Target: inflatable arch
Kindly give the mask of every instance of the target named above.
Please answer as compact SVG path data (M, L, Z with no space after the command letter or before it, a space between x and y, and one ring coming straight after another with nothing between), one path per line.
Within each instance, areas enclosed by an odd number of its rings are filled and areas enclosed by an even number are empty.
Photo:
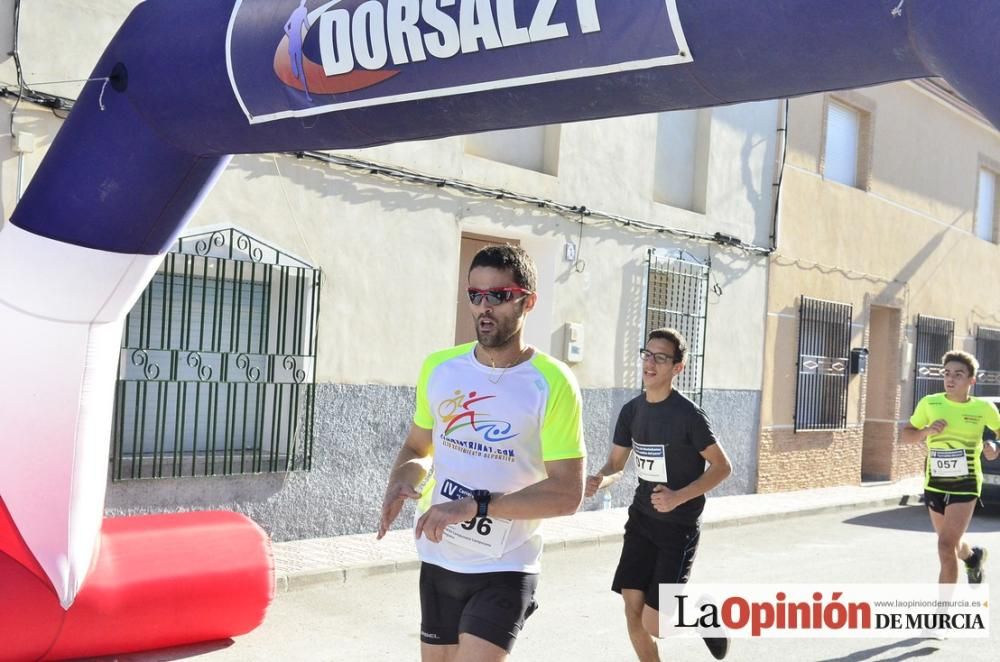
M0 659L52 659L145 649L241 634L260 624L272 592L271 558L266 536L245 518L220 512L103 520L102 513L121 321L233 153L346 148L499 129L784 97L920 77L941 76L1000 127L1000 80L995 35L1000 33L1000 6L991 0L554 0L148 0L135 7L92 74L110 80L88 84L0 236L0 422Z

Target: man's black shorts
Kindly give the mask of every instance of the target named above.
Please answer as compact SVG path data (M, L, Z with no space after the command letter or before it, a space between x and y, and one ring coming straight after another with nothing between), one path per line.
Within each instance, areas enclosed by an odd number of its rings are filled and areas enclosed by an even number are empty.
M612 590L619 593L624 589L642 590L645 594L645 604L654 609L659 610L659 583L687 583L700 537L700 528L696 525L684 525L656 520L644 514L633 505L629 510L621 556L613 581Z
M538 583L538 575L519 572L496 572L476 574L453 572L429 563L422 563L420 577L420 595L422 616L421 629L421 642L434 645L450 645L458 643L460 633L471 634L504 649L509 653L528 616L538 607L533 597Z
M979 497L971 494L958 494L944 493L925 490L924 495L924 502L929 509L944 516L946 507L951 504L973 501L979 501Z

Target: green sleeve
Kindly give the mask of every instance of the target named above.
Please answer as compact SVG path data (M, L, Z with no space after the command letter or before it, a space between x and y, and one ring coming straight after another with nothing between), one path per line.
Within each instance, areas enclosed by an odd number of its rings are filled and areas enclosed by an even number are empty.
M926 396L920 400L909 420L910 423L914 428L921 429L925 427L931 423L928 415L926 401L927 403L927 396Z
M998 413L997 408L993 403L986 401L986 406L988 410L986 417L986 427L994 431L1000 430L1000 413Z
M434 424L434 419L427 395L427 388L429 379L432 372L437 363L432 357L428 357L424 362L420 372L416 388L416 394L415 409L413 417L413 423L417 426L424 429L432 429Z
M472 351L475 343L471 342L433 353L426 358L421 369L416 387L416 399L413 420L414 424L423 429L432 429L435 421L434 414L428 395L428 388L431 377L437 367L447 361Z
M549 385L549 395L540 434L543 462L586 457L582 425L582 400L579 387L573 374L565 365L548 357L541 357L535 364Z

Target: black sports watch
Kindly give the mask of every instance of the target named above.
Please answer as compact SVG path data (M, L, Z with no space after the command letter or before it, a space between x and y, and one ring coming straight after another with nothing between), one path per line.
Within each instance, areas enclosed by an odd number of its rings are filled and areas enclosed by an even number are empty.
M488 513L488 508L491 498L491 493L487 490L474 490L470 493L477 504L477 510L476 517L481 518L487 517Z

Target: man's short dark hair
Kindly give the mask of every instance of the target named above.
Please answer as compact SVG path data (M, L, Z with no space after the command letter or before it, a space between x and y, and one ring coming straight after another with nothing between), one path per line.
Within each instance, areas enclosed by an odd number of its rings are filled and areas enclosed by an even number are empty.
M687 352L687 344L682 334L674 328L662 327L649 332L647 340L659 339L671 342L674 346L674 363L683 363Z
M537 273L534 261L521 247L506 244L487 246L478 251L474 257L470 266L469 272L478 267L490 267L501 271L510 270L517 286L536 293Z
M950 362L959 362L966 366L971 377L975 377L979 370L979 364L977 359L971 354L967 352L959 350L953 350L944 354L941 360L942 367Z

